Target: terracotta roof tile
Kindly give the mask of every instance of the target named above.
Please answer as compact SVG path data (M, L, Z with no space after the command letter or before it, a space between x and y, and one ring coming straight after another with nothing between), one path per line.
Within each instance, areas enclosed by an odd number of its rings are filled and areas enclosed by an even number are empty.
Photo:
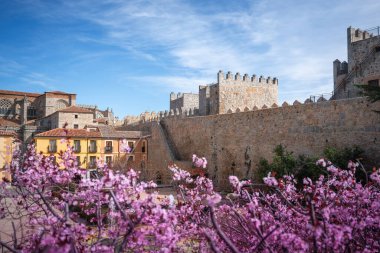
M72 129L56 128L36 135L36 137L73 137L96 138L101 137L101 135L99 131L88 131L85 129Z
M16 91L4 90L0 90L0 94L13 95L26 96L33 97L37 97L43 94L36 93L22 92Z
M17 120L9 119L4 118L0 117L0 126L7 126L16 127L20 126L20 124Z
M93 113L92 111L85 108L75 106L72 106L65 108L58 111L58 112L62 112L77 113Z
M13 131L4 131L0 130L0 136L14 136L17 134Z

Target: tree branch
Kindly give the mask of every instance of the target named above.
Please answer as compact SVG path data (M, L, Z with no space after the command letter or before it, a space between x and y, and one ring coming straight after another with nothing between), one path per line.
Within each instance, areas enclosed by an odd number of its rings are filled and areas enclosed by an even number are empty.
M236 247L227 236L226 236L217 223L217 221L216 221L213 207L210 207L210 215L212 223L217 232L217 233L224 242L225 242L232 252L237 253L239 253L239 251Z

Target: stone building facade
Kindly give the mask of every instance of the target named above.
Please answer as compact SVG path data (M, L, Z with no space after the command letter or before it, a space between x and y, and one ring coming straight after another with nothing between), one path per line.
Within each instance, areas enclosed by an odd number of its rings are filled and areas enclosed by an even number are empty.
M26 124L27 121L36 119L44 117L64 108L75 105L76 99L76 94L71 94L58 91L46 92L43 94L23 92L14 91L0 90L0 117L4 117L8 119L12 119L17 120L22 124Z
M67 122L67 127L74 128L82 128L88 124L103 124L112 124L116 121L111 109L108 109L104 111L100 110L96 107L92 110L76 106L76 94L62 92L60 91L51 91L42 93L33 93L16 91L0 90L0 130L7 131L13 131L17 133L19 138L25 142L30 141L34 134L62 126Z
M83 129L87 125L94 124L94 117L93 112L87 109L80 107L75 106L71 106L66 108L59 110L50 115L37 120L36 121L36 125L47 128L47 129L64 128L62 127L73 129Z
M354 85L369 85L380 86L380 27L376 27L368 30L362 30L350 27L347 30L347 61L340 62L338 59L333 62L333 70L334 86L333 99L339 99L359 96L359 89Z

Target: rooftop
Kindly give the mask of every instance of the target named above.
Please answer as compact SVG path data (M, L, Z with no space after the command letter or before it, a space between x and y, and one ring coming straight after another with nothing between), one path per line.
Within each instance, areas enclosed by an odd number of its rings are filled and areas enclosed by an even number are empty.
M74 106L69 106L71 107L67 107L58 111L59 112L77 113L92 113L90 114L94 113L90 110L82 107Z
M20 126L20 124L17 120L2 118L4 117L0 117L0 126L18 127Z
M24 92L16 91L4 90L0 90L0 94L7 95L15 95L24 96L33 97L37 97L43 94L35 93Z
M4 131L0 130L0 136L13 136L17 134L13 131Z
M99 131L88 131L85 129L70 129L60 128L56 128L36 135L36 137L79 137L96 138L101 137L101 135Z

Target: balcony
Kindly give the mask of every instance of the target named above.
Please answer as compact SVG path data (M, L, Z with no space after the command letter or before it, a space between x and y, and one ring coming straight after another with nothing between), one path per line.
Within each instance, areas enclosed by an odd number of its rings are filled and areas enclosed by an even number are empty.
M73 152L76 153L80 153L81 151L81 146L74 146L73 148Z
M105 149L105 153L112 153L113 149L113 147L111 146L106 146Z
M97 153L97 146L89 146L89 153Z
M55 145L56 146L51 146L49 145L47 149L48 151L48 153L56 153L57 151L57 146Z
M97 166L96 162L90 162L88 166L89 169L96 169L97 167Z

